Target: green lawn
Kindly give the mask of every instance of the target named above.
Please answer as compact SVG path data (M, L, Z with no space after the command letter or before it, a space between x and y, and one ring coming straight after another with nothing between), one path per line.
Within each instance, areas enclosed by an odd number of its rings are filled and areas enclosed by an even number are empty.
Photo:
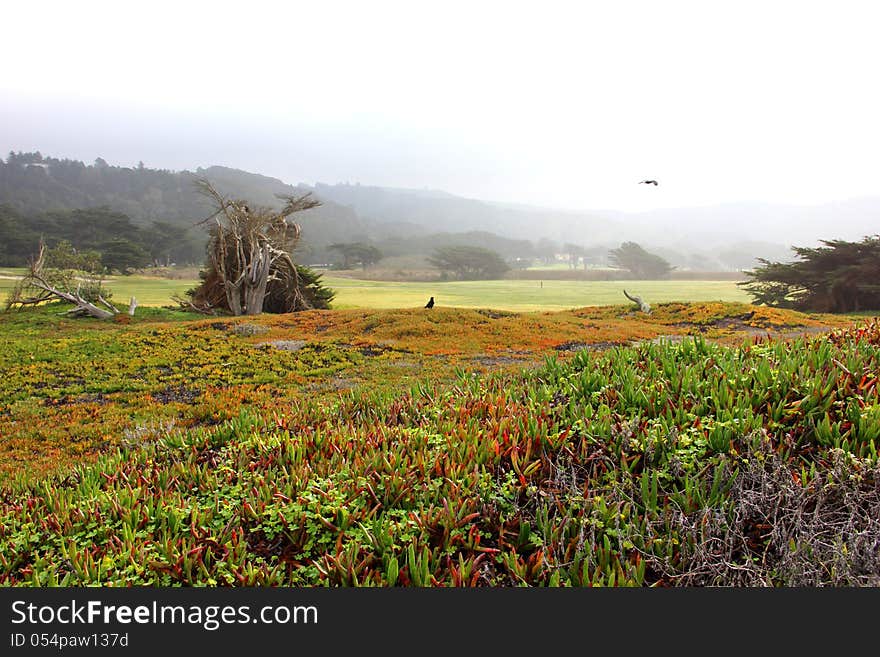
M423 306L431 295L439 306L477 307L519 311L560 310L593 305L607 305L628 303L622 292L626 289L653 304L672 301L716 301L749 302L751 298L731 281L617 281L505 280L450 282L394 282L362 280L324 275L322 281L337 292L333 308L399 308ZM174 305L170 297L197 285L197 280L174 280L134 275L110 277L106 282L119 306L126 305L130 296L135 296L141 306ZM0 270L0 301L15 282L7 277L22 270Z
M371 281L325 276L322 280L337 292L333 307L338 308L397 308L422 306L433 295L438 306L448 306L494 308L515 311L561 310L592 305L608 305L629 303L622 293L623 289L640 296L652 304L673 301L715 301L750 302L751 298L731 281L562 281L505 280L452 282L415 282L411 283Z
M112 292L112 301L121 307L127 307L129 298L134 295L141 306L153 306L174 305L171 296L175 294L183 295L185 291L197 285L198 281L194 280L177 280L153 277L131 275L133 276L116 276L108 277L105 284ZM0 303L4 303L15 282L13 277L24 273L24 269L17 269L1 268L0 273Z

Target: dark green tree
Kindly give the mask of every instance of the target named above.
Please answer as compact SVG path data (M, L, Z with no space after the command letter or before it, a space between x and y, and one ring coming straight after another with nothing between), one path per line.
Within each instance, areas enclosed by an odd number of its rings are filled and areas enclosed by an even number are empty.
M138 227L124 214L105 208L92 208L58 211L26 216L8 205L0 205L0 264L8 266L24 266L34 254L34 246L42 241L48 247L65 244L65 248L73 254L95 251L109 251L104 255L105 265L118 269L142 267L151 259L166 265L170 261L185 262L197 262L204 251L203 239L190 233L188 228L157 221L145 228ZM142 257L145 251L148 255L147 260Z
M134 224L128 216L107 207L98 207L70 210L52 211L30 219L29 224L32 229L43 235L47 242L51 243L63 240L69 241L76 249L94 249L111 240L122 238L140 244L142 240L142 230Z
M296 310L300 310L309 308L316 309L328 309L336 293L330 288L326 287L322 281L322 274L306 266L295 264L300 292L303 298L301 307ZM289 312L287 291L280 285L274 285L270 283L264 305L264 311L278 313Z
M143 242L154 265L159 266L168 266L176 262L194 262L199 256L199 252L203 250L203 244L196 242L187 227L177 225L164 221L153 221L149 227L143 231Z
M115 270L125 274L131 270L143 267L150 263L150 255L142 246L125 238L116 238L107 241L101 245L101 262L107 270L111 271Z
M609 260L616 267L629 270L635 279L657 279L666 277L674 268L663 258L647 251L635 242L623 242L620 247L609 251Z
M356 265L360 265L365 271L368 266L377 262L382 259L383 255L381 251L375 246L362 242L355 242L351 243L336 243L328 245L328 249L336 251L342 255L343 259L342 268L349 269Z
M821 247L792 247L798 261L787 263L773 262L760 258L761 265L745 273L751 280L737 283L751 294L755 303L806 311L839 313L880 309L880 236L875 235L858 242L839 240L821 240Z
M510 269L508 265L496 252L484 248L468 246L450 246L438 248L428 260L432 265L440 270L445 277L451 276L462 280L491 279L499 278Z
M90 274L98 274L102 272L103 266L100 252L93 250L78 251L67 240L62 240L52 248L46 250L45 257L45 267L52 269L67 270L73 272L82 272Z
M0 205L0 264L7 266L14 266L18 267L26 265L32 253L33 246L39 242L39 234L31 229L26 219L9 205Z

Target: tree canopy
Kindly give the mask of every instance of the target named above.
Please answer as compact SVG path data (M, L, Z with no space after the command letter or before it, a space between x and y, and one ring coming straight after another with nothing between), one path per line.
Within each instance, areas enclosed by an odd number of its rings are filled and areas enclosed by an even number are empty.
M365 271L368 266L381 260L383 256L382 251L375 246L362 242L353 242L351 243L335 243L328 246L329 250L337 251L342 255L343 259L342 268L349 269L356 265L360 265Z
M451 276L463 280L499 278L510 269L509 265L495 252L485 248L469 246L448 246L438 248L428 260L432 265L440 270L445 277Z
M786 263L758 259L762 264L753 270L745 272L751 280L739 283L760 304L806 311L838 313L880 309L880 236L875 235L856 242L837 240L823 240L820 247L792 247L799 261Z
M0 205L0 266L23 266L34 255L41 240L50 248L65 242L77 251L96 251L104 267L122 272L146 266L151 262L165 265L175 262L191 263L197 261L203 252L203 238L194 234L187 228L160 221L144 226L137 225L125 214L106 207L99 207L49 211L41 214L26 215L7 205Z
M635 242L623 242L620 247L609 251L609 260L613 265L630 271L634 278L641 279L656 279L666 277L674 268L665 259L647 251Z

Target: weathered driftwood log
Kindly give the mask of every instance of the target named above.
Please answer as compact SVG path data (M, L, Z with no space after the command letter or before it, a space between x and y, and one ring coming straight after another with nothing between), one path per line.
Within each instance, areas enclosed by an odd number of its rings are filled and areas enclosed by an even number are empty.
M651 311L651 306L640 297L631 295L624 289L623 292L626 297L638 305L640 310L648 315Z

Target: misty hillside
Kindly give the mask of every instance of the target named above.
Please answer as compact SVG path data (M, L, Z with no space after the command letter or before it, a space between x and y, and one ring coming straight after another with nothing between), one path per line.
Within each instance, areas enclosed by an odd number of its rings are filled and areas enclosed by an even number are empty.
M543 238L558 242L613 248L628 239L649 246L678 266L700 269L729 268L737 269L754 267L756 257L771 260L791 260L791 246L813 246L823 239L857 240L880 230L880 197L856 199L814 206L793 206L753 202L731 203L713 206L655 210L639 213L604 210L577 212L467 199L436 191L396 189L346 184L328 185L319 183L312 188L318 196L349 207L362 217L377 222L398 221L400 226L422 227L426 230L465 231L488 231L514 239L536 240Z
M323 204L297 217L303 228L302 254L312 262L327 261L333 256L326 248L334 242L371 241L393 254L426 253L439 244L468 243L472 239L509 257L530 256L529 243L551 240L562 251L567 242L594 249L616 248L622 241L635 241L656 252L679 268L699 270L736 270L754 267L757 259L791 260L790 245L811 246L821 239L857 239L877 232L880 225L880 196L809 207L743 203L631 213L607 210L576 212L463 198L443 191L387 188L355 184L289 184L275 178L218 165L179 172L138 167L112 166L100 158L90 165L74 160L45 157L38 153L10 153L6 161L0 160L0 202L27 216L55 210L105 206L124 213L140 224L159 220L190 227L210 213L210 203L194 189L196 178L208 178L223 194L263 205L279 206L277 195L312 192Z
M326 245L337 242L364 241L370 239L370 232L364 222L354 210L315 194L322 202L321 206L297 214L296 219L302 228L301 251L319 255ZM217 189L226 196L245 199L255 204L278 208L282 205L277 195L299 195L311 190L286 184L278 179L221 166L213 166L206 168L197 168L194 178L204 178L212 182Z
M514 239L536 240L544 238L559 242L578 241L590 244L609 242L617 245L623 228L618 222L599 215L569 212L551 209L509 205L465 198L433 190L413 190L346 184L332 185L317 183L313 188L317 196L349 207L366 219L381 223L391 221L418 226L431 231L457 232L478 231L493 232Z
M212 212L210 202L196 190L194 183L198 178L207 178L225 196L248 199L257 205L281 206L276 194L300 194L308 190L298 189L274 178L223 167L198 168L195 172L158 170L140 166L136 168L112 166L100 158L91 166L75 160L44 157L38 153L10 154L6 161L0 160L0 204L6 204L22 215L33 216L48 212L104 206L125 214L138 224L145 225L155 219L190 228ZM368 238L364 224L352 210L323 198L323 205L298 215L298 220L303 228L303 251L333 242Z

